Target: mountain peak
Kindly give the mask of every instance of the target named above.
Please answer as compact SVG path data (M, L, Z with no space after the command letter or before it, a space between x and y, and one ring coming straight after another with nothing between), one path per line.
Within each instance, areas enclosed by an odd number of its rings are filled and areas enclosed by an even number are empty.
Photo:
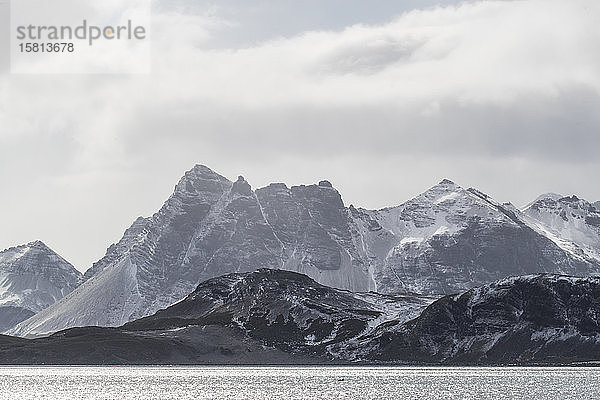
M442 192L452 192L464 190L461 186L458 185L454 182L448 179L443 179L437 184L430 188L429 191Z
M565 197L561 194L556 193L552 192L548 192L550 193L545 193L537 197L535 201L543 199L547 199L560 200L558 199Z
M33 249L42 250L49 253L54 254L54 252L40 240L37 240L24 244L11 247L1 251L0 250L0 254L4 254L6 257L10 254L14 254L16 258L20 257Z
M203 164L197 164L189 171L193 171L198 173L202 172L207 173L215 173L214 171L205 165Z
M441 198L453 193L457 193L464 191L464 189L456 184L452 181L448 179L443 179L442 181L430 188L420 195L415 198L419 198L424 197L433 202L437 201Z
M569 203L573 202L577 202L581 199L576 196L577 195L571 195L573 196L569 196L563 197L559 199L561 202L565 202Z
M523 210L525 211L530 209L535 211L544 208L557 208L566 207L570 209L580 209L590 210L598 207L594 203L590 203L584 199L581 198L576 195L565 196L560 194L552 193L549 193L538 196L535 200L524 207Z
M554 192L548 192L550 193L545 193L540 195L534 200L528 204L524 207L523 206L523 210L525 210L540 202L544 203L551 202L555 202L564 197L562 194L552 193Z
M0 306L0 332L7 329L49 306L76 288L82 275L69 263L40 241L36 240L23 245L12 247L0 252L0 271L2 275ZM4 307L11 307L20 310L16 319L11 316Z
M323 187L327 187L332 188L333 186L330 181L326 180L321 180L318 184L318 186Z
M251 185L245 180L243 176L239 175L237 181L233 183L231 190L232 193L236 193L247 196L250 196L252 193Z
M196 164L192 169L186 171L182 179L196 179L200 177L206 178L215 177L225 179L225 178L210 168L202 164Z
M49 250L51 251L47 245L43 242L39 240L36 240L26 244L25 246L29 247L33 247L45 250Z
M22 265L28 270L41 272L49 263L53 265L57 264L63 269L79 274L76 269L53 250L40 240L36 240L25 244L11 247L0 252L0 268L6 268L10 266L11 269L17 264L13 264L20 260L35 260L31 262L26 262Z
M457 185L454 182L448 179L444 178L443 180L438 183L438 185Z
M222 192L224 186L230 186L231 182L226 178L203 165L197 164L190 170L185 172L184 176L179 181L175 188L175 195L178 197L182 197L197 196L198 194L205 193Z

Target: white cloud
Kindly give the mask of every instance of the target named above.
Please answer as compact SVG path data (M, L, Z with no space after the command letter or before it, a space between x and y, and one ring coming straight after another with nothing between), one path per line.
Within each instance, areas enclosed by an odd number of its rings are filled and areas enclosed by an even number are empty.
M600 13L598 5L590 1L550 1L490 2L466 3L457 7L448 7L408 13L385 25L379 26L356 25L339 32L310 32L296 37L274 40L251 48L235 50L189 52L196 42L196 36L185 34L186 29L165 30L156 43L156 68L178 87L185 80L187 90L174 90L178 96L188 95L195 99L199 94L227 104L236 103L267 107L282 103L353 102L389 100L425 99L448 96L466 101L509 101L519 95L533 91L554 96L561 87L576 84L600 89L598 69L600 59L595 50L600 39L595 20ZM202 26L204 20L200 19L190 25Z

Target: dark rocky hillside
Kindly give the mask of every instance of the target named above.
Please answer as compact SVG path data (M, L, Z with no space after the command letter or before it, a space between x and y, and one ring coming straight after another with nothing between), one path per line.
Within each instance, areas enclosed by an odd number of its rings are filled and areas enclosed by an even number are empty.
M555 275L537 275L505 279L458 295L447 296L435 301L434 297L409 294L388 296L371 293L356 294L323 286L303 275L287 271L262 269L255 272L232 274L206 281L182 301L151 316L134 321L117 328L84 327L68 329L47 337L30 340L5 336L0 337L0 361L6 364L267 364L335 363L466 365L559 365L600 361L600 278L577 278Z
M202 364L221 363L225 364L316 363L344 362L329 350L333 345L345 343L367 332L380 323L391 319L403 322L415 317L437 297L407 294L391 296L368 293L357 294L320 285L306 276L288 271L262 269L252 273L231 274L204 282L185 299L151 316L134 321L117 328L86 327L64 330L45 338L23 339L5 336L0 339L0 359L2 363L115 364L161 364L165 363Z
M557 364L600 360L600 278L577 278L554 275L537 275L506 279L483 287L470 290L464 294L444 297L431 305L417 318L404 325L382 326L361 340L369 349L364 358L388 362L413 362L455 364Z

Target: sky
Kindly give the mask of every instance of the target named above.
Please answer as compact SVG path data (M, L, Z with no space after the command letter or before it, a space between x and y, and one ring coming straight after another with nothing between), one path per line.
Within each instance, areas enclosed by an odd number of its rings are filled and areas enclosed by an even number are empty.
M148 74L43 75L11 74L5 58L0 62L0 249L40 239L82 271L100 258L137 216L152 216L169 196L181 175L196 164L204 164L232 180L242 174L255 189L274 182L309 184L328 178L339 191L346 203L371 209L400 204L447 177L464 187L475 187L500 201L522 206L545 192L574 194L591 201L600 201L600 51L600 4L597 0L441 1L327 0L227 0L215 1L161 0L152 4L151 63ZM0 26L7 27L7 2L0 1Z

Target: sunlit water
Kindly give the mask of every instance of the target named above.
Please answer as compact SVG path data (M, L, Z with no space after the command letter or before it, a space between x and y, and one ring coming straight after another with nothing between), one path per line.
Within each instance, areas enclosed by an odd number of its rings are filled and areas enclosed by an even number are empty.
M525 399L600 399L600 370L592 368L447 368L321 367L56 367L44 366L40 367L0 367L0 394L2 398L21 399L271 399Z

